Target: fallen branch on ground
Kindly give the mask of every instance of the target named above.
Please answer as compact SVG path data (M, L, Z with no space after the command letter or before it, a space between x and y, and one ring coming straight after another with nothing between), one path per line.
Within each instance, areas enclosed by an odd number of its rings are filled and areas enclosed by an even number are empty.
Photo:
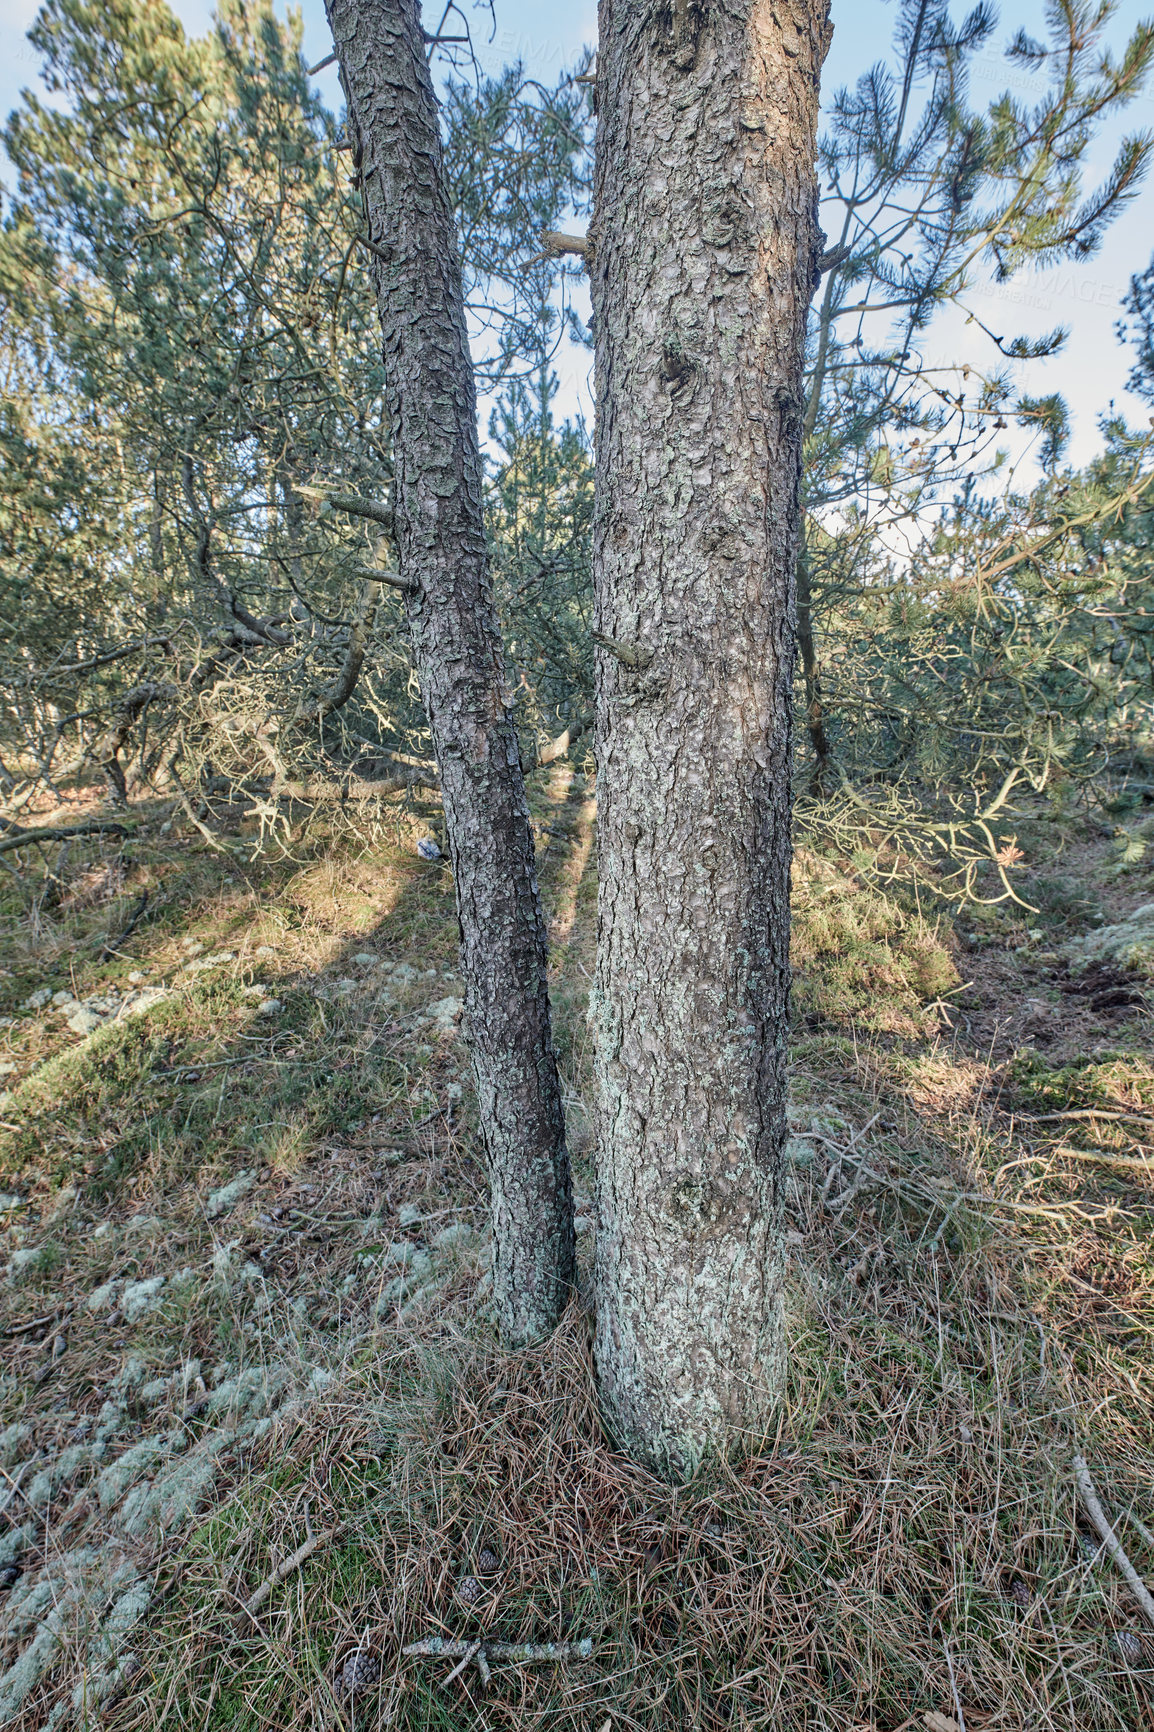
M1154 1599L1118 1540L1098 1498L1086 1461L1076 1452L1071 1459L1080 1500L1086 1513L1130 1588L1147 1620L1154 1629Z
M55 1312L33 1318L29 1320L6 1327L1 1333L6 1337L13 1337L30 1332L38 1328L49 1326L56 1322L61 1313ZM67 1312L66 1316L71 1316L71 1312Z
M1055 1157L1070 1159L1101 1165L1135 1170L1154 1176L1154 1153L1145 1157L1128 1156L1101 1150L1082 1150L1063 1146L1052 1151Z
M444 1680L444 1688L450 1684L467 1669L468 1665L478 1657L483 1647L483 1642L479 1639L469 1644L464 1654L457 1664Z
M363 1524L380 1504L387 1501L382 1497L332 1528L313 1536L299 1547L263 1581L243 1605L236 1624L236 1634L241 1634L249 1623L256 1623L255 1615L278 1587L301 1567L322 1546L336 1543L352 1530ZM196 1404L183 1417L188 1417L205 1404L206 1400Z
M346 1522L327 1532L314 1536L299 1547L261 1584L244 1604L238 1623L238 1630L243 1628L247 1622L256 1622L256 1614L279 1585L303 1566L306 1562L321 1545L337 1541L350 1524Z
M856 1155L857 1172L849 1185L831 1198L830 1193L835 1180L840 1181L848 1158L855 1153L855 1147L882 1115L879 1111L853 1135L845 1146L838 1145L818 1133L812 1133L835 1151L836 1157L831 1163L821 1190L821 1205L826 1212L841 1211L857 1196L866 1181L882 1182L882 1176L866 1165L864 1155Z
M1144 1115L1120 1110L1092 1109L1078 1109L1037 1115L1019 1115L1026 1122L1033 1124L1081 1120L1101 1120L1134 1122L1154 1129L1154 1119Z
M585 1638L573 1643L514 1643L476 1639L467 1641L433 1637L409 1644L402 1649L403 1656L451 1659L458 1662L444 1680L445 1688L463 1674L470 1664L476 1664L483 1688L488 1686L491 1675L490 1662L505 1661L514 1663L563 1662L572 1659L588 1659L592 1657L592 1638Z
M68 826L35 828L13 828L0 837L0 853L34 844L66 840L83 835L106 833L124 836L129 833L127 827L119 821L108 819L95 819Z
M544 1661L561 1661L574 1658L587 1659L592 1657L592 1638L584 1638L576 1642L520 1643L486 1640L481 1645L491 1660L500 1659L524 1663ZM404 1657L437 1657L451 1659L463 1657L474 1645L471 1641L431 1637L407 1645L401 1650Z

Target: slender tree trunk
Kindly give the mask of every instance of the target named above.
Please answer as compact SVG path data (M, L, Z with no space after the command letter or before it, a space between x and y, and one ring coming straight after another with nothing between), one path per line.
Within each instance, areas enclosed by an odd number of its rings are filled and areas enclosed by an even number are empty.
M414 587L407 601L413 652L435 747L454 872L473 1060L492 1191L495 1292L503 1337L513 1346L540 1336L555 1323L572 1284L574 1265L571 1187L547 990L545 929L536 878L534 849L485 544L474 382L468 350L459 260L444 182L437 109L425 56L418 0L326 0L348 106L353 158L361 177L384 347L394 463L394 533L401 575Z
M595 545L598 669L599 948L596 999L600 1140L596 1355L606 1416L621 1444L665 1473L686 1474L701 1458L763 1435L780 1391L784 1367L783 1272L778 1196L785 1119L788 929L790 708L804 333L819 246L814 165L819 72L828 39L827 0L675 0L664 8L601 0L593 282L598 416Z
M813 602L809 555L805 545L803 528L797 563L797 640L803 675L806 705L806 724L815 760L812 779L812 789L819 794L823 789L831 753L825 727L820 668L813 623Z
M820 665L813 620L813 597L808 545L808 531L803 512L797 571L797 639L806 699L806 724L815 758L812 785L815 792L821 792L829 765L830 751L821 692ZM842 258L828 270L818 312L815 351L809 377L802 432L803 446L815 434L828 372L835 304L835 287ZM846 248L845 232L836 254Z

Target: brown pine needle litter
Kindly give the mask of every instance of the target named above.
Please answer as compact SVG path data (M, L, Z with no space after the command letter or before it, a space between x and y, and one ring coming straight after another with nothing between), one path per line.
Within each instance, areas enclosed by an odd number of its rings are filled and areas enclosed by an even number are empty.
M857 1222L826 1224L820 1163L795 1169L792 1380L788 1405L774 1437L750 1441L749 1457L679 1489L659 1483L615 1452L598 1421L585 1312L577 1304L554 1339L521 1356L504 1356L469 1322L470 1298L399 1340L378 1339L346 1382L270 1448L264 1481L257 1470L185 1550L182 1583L111 1720L120 1728L329 1724L592 1728L611 1715L614 1726L896 1728L963 1722L969 1729L1150 1726L1154 1678L1128 1589L1108 1559L1080 1548L1071 1438L1090 1411L1084 1377L1018 1294L1020 1248L954 1213L955 1251L924 1251L933 1226L901 1199L927 1182L915 1169ZM1154 1500L1144 1442L1119 1419L1095 1435L1095 1472L1118 1515ZM237 1641L231 1629L237 1598L276 1576L275 1557L295 1566L263 1600L261 1629ZM379 1663L370 1689L340 1704L339 1668L361 1640ZM307 1498L314 1530L334 1537L294 1565L302 1534L285 1513ZM260 1539L243 1567L221 1542L240 1510ZM871 1235L881 1247L864 1282L850 1280L850 1247ZM562 1643L565 1663L541 1667L517 1644ZM465 1608L456 1590L464 1575L484 1586L484 1598ZM500 1561L496 1575L472 1576L482 1549ZM464 1662L438 1674L429 1655Z

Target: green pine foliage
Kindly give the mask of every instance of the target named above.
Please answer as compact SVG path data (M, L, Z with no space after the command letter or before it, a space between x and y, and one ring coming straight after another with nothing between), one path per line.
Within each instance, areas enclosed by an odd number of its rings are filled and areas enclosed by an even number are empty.
M283 837L280 795L318 776L335 788L379 775L382 755L428 753L397 591L371 577L395 563L379 524L332 509L332 494L387 501L392 458L358 173L337 125L309 87L296 22L272 10L223 0L210 35L190 40L162 0L139 6L92 0L49 0L31 32L53 103L28 95L4 135L20 180L0 238L0 360L11 383L0 424L0 641L4 752L14 801L98 768L122 801L127 787L177 787L185 799L242 791ZM492 329L498 372L514 376L526 311L547 303L557 266L538 257L537 231L583 194L584 95L542 92L513 70L473 91L452 85L445 108L448 155L473 306Z

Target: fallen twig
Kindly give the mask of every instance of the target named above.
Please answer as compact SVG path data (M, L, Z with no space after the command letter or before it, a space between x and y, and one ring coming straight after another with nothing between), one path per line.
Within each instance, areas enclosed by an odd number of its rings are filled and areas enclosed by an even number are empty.
M145 914L148 907L150 893L147 885L143 890L126 924L116 936L107 938L101 946L98 960L107 961L132 934Z
M294 1573L322 1546L338 1542L349 1532L362 1524L385 1499L381 1497L332 1528L309 1538L266 1578L244 1603L236 1625L236 1633L241 1634L249 1622L256 1623L255 1614L277 1588ZM208 1401L206 1396L181 1416L185 1419L194 1416Z
M1090 1163L1139 1171L1149 1175L1154 1174L1154 1153L1145 1157L1137 1157L1122 1155L1100 1150L1081 1150L1063 1146L1053 1151L1054 1157L1072 1159Z
M478 1657L483 1647L483 1642L479 1639L470 1644L455 1667L443 1681L446 1688L467 1669L468 1665Z
M1072 1462L1078 1492L1084 1509L1118 1568L1125 1579L1148 1622L1154 1629L1154 1600L1117 1538L1099 1500L1085 1458L1075 1452Z
M489 1661L500 1660L523 1663L591 1658L593 1649L592 1638L584 1638L576 1642L516 1643L497 1641L483 1641L475 1651L484 1654ZM403 1656L459 1659L474 1652L474 1642L437 1637L431 1637L406 1645L402 1650Z
M824 1181L821 1193L822 1209L840 1211L858 1194L867 1179L882 1183L881 1176L865 1164L864 1156L858 1156L856 1173L850 1184L835 1197L830 1198L830 1191L835 1180L841 1178L847 1158L855 1152L855 1146L881 1117L880 1111L851 1136L847 1144L840 1146L816 1132L820 1139L836 1151L836 1159L832 1161Z
M1141 1124L1149 1128L1154 1128L1154 1120L1147 1116L1122 1110L1090 1109L1073 1109L1039 1115L1018 1115L1026 1122L1033 1124L1068 1121L1091 1120L1127 1121Z
M279 1585L298 1570L325 1543L337 1540L349 1524L344 1523L337 1528L315 1536L305 1542L266 1578L244 1604L237 1626L243 1629L245 1622L256 1622L256 1614Z
M944 1650L949 1674L951 1689L957 1717L959 1732L966 1732L966 1726L948 1643L944 1643Z
M5 1328L2 1332L5 1337L12 1337L30 1332L37 1328L46 1326L53 1322L58 1314L54 1313L34 1318L24 1322L11 1325Z

